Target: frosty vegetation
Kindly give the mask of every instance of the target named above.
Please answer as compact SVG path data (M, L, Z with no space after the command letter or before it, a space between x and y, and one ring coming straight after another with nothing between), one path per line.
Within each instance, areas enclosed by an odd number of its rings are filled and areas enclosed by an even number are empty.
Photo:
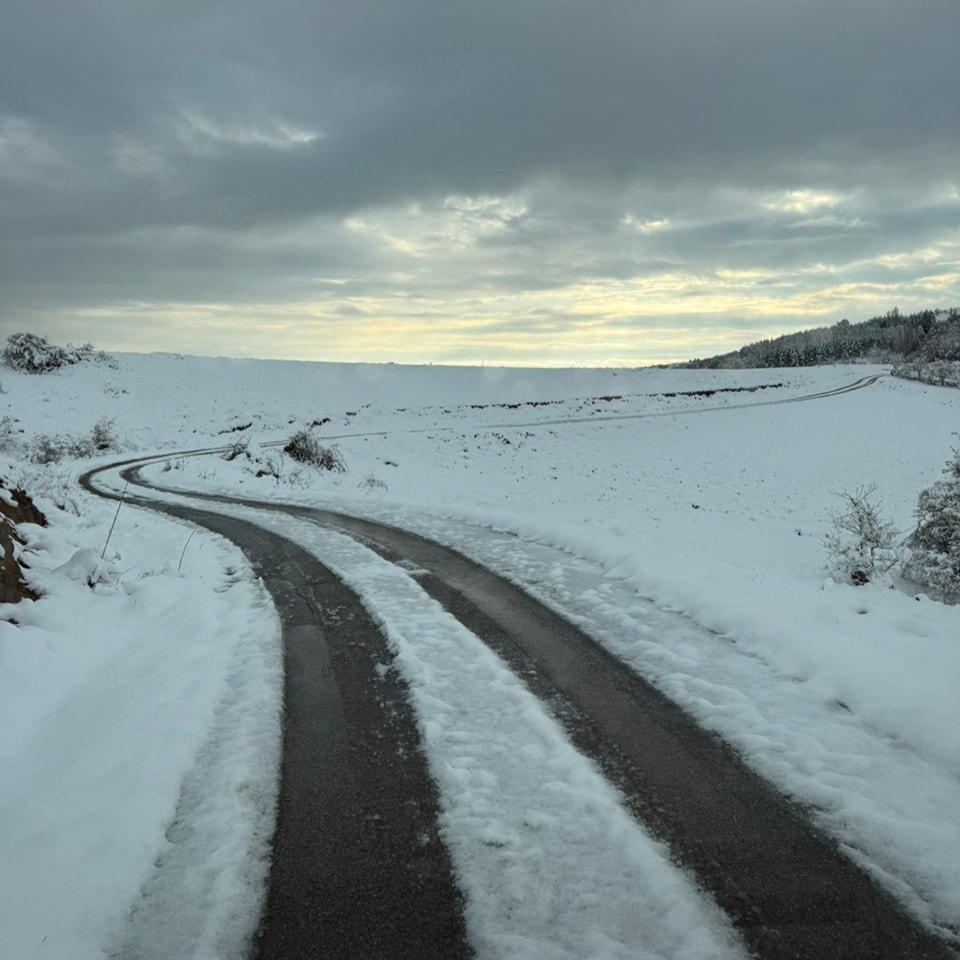
M38 434L27 440L17 418L7 415L0 418L0 451L20 456L31 463L43 466L57 464L66 458L83 459L119 449L113 419L105 416L96 421L88 433Z
M58 463L66 457L80 459L111 451L118 448L114 428L114 420L103 416L93 426L88 434L81 435L61 434L52 435L44 434L37 435L28 446L27 453L31 462L42 465Z
M832 529L825 541L831 561L831 571L836 579L860 586L873 581L877 575L890 571L900 560L896 529L881 516L881 504L875 500L876 485L858 488L854 493L843 492L844 509L832 516Z
M64 367L85 361L94 361L111 365L115 362L109 354L95 349L92 344L86 343L78 347L71 344L60 346L52 344L45 337L27 332L19 332L9 336L3 350L2 355L4 364L15 371L36 374L48 373Z
M905 578L929 591L932 596L949 604L960 603L960 448L954 448L943 470L945 478L920 492L916 510L917 528L902 542L898 531L882 516L882 504L876 497L877 486L873 485L840 494L845 507L831 516L832 528L825 539L831 575L838 581L864 586L900 564Z
M343 473L347 470L346 462L336 444L325 446L314 433L314 426L330 420L325 419L308 428L297 430L288 439L281 449L274 443L263 449L246 435L241 435L230 441L220 455L221 459L228 462L239 461L245 471L259 478L266 477L274 479L278 484L283 481L293 486L304 486L308 483L303 472L304 468L312 467L318 470ZM294 462L294 469L285 469L284 457ZM244 424L243 429L249 428L250 424Z
M907 540L911 555L904 572L914 581L931 589L946 603L960 603L960 448L953 448L952 455L943 469L944 479L936 482L920 494L916 511L917 527Z
M893 375L907 379L915 380L939 386L960 387L960 361L939 360L935 361L912 360L895 365L892 370Z
M292 435L283 449L286 454L298 462L314 466L318 468L338 473L346 472L346 464L337 446L324 446L316 435L310 430L302 429Z
M952 369L951 362L960 361L960 308L954 307L947 309L930 309L911 314L901 314L897 307L880 316L856 323L843 319L833 326L810 329L747 345L736 351L706 359L692 360L683 366L694 368L736 369L766 367L799 367L859 361L897 364L893 374L900 375L897 371L933 368L938 372Z

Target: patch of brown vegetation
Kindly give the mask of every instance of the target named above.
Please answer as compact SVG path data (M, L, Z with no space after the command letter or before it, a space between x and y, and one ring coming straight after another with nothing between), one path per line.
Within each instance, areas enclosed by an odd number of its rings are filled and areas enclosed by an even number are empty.
M23 582L23 566L17 556L16 544L24 543L16 531L16 525L23 523L33 523L46 527L46 518L25 491L17 489L10 492L10 498L16 503L12 505L4 498L0 498L0 547L2 554L0 561L0 603L16 603L23 599L37 599L37 595Z

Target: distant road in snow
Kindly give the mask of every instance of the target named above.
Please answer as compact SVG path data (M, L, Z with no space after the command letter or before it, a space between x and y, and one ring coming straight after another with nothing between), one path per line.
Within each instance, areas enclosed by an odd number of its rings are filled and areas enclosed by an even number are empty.
M866 376L846 386L816 393L770 400L761 400L732 404L721 404L686 410L663 411L629 414L615 414L491 423L487 424L471 424L472 430L489 430L531 428L572 424L622 421L693 415L803 402L834 397L866 388L876 383L884 374ZM462 429L462 424L447 427L405 428L394 432L399 433L436 433L442 431L454 431ZM391 431L367 431L362 432L330 434L328 439L336 440L367 436L386 436ZM263 446L281 445L277 443Z
M894 900L811 825L803 813L743 764L735 753L584 633L507 581L447 547L379 522L324 510L198 493L152 500L149 485L137 475L141 461L129 461L120 475L140 490L128 501L203 525L238 543L264 578L283 622L287 669L283 775L271 887L260 944L260 957L326 956L469 957L461 900L437 826L437 793L428 773L407 688L388 667L393 653L363 604L327 568L293 541L221 512L243 507L291 517L346 534L399 568L500 657L562 724L571 742L621 791L635 819L664 842L728 915L751 951L763 958L950 958L956 954L905 916ZM878 379L869 376L839 390L736 407L799 402L862 389ZM96 488L95 476L118 465L86 473L81 482L92 492L117 497ZM535 421L527 427L583 421ZM377 597L363 598L376 610Z

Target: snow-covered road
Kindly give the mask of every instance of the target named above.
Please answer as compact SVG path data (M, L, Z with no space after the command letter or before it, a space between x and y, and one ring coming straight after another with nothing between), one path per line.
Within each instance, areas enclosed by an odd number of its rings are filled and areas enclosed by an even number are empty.
M712 749L720 776L701 757L686 757L680 740L657 742L656 729L678 725L679 716L647 720L616 707L602 735L613 743L607 755L628 754L635 775L619 770L616 789L603 777L604 753L585 756L578 726L596 726L604 691L591 712L574 686L546 692L549 708L533 696L537 682L523 684L481 640L483 630L468 630L423 582L454 564L449 556L430 562L378 525L353 524L328 512L205 499L203 503L284 535L322 560L355 590L390 642L393 660L382 663L384 673L395 667L409 687L431 772L439 787L442 829L464 894L470 939L482 957L633 957L639 955L687 957L741 955L737 931L760 957L853 956L867 948L877 957L948 956L949 952L909 924L868 879L797 822L796 810L782 803L723 750ZM625 610L636 609L636 599L611 597L608 579L595 570L589 589L581 583L574 603L564 578L584 579L584 564L545 546L448 522L438 538L467 545L475 538L488 549L486 560L525 584L551 582L543 597L609 641L603 620L621 614L610 646L616 648ZM674 634L689 644L691 625L660 611L658 647L669 649ZM532 672L551 675L547 646L526 661ZM654 774L658 762L681 782L673 794ZM183 516L184 497L164 492L165 508ZM726 909L726 918L698 888L702 883ZM649 836L650 828L671 840L671 852ZM699 700L712 680L698 672ZM679 702L692 700L674 676ZM515 610L501 614L500 625L519 619ZM712 750L704 737L691 751ZM643 827L630 814L647 812ZM594 675L596 662L582 670ZM508 542L513 562L503 555ZM692 872L674 866L677 858Z
M430 770L440 790L440 825L465 899L467 930L479 958L673 957L678 958L744 957L745 953L728 919L630 815L619 792L609 785L595 764L572 747L561 725L485 645L421 589L413 572L386 561L351 538L296 517L219 503L217 509L281 534L319 558L355 590L390 643L391 652L376 667L384 678L395 670L409 688ZM417 895L395 905L399 926L425 907ZM180 514L190 498L168 495L157 498ZM421 955L450 956L448 947L431 950ZM150 943L137 946L144 957L152 956ZM389 823L390 809L375 813ZM383 798L369 797L374 808ZM117 477L114 490L125 486Z

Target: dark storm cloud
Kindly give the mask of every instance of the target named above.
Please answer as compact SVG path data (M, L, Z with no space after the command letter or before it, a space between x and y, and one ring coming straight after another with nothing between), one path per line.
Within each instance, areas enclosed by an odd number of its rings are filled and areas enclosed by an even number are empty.
M957 204L925 202L891 213L889 198L907 182L954 182L960 123L954 64L960 9L955 0L678 0L665 2L554 0L274 2L185 0L10 0L0 12L0 302L10 313L29 307L158 298L170 300L295 299L310 295L316 276L351 275L379 296L390 287L379 275L404 258L336 226L354 212L420 203L431 209L449 195L526 193L528 210L477 241L472 264L446 276L448 285L471 277L505 289L549 290L579 275L625 277L671 265L800 265L819 255L847 259L929 239L956 226ZM718 191L794 189L865 190L855 211L815 210L806 217L766 211L710 211ZM671 219L669 232L632 235L620 221L638 196L637 220ZM420 270L420 281L443 291L444 279Z

